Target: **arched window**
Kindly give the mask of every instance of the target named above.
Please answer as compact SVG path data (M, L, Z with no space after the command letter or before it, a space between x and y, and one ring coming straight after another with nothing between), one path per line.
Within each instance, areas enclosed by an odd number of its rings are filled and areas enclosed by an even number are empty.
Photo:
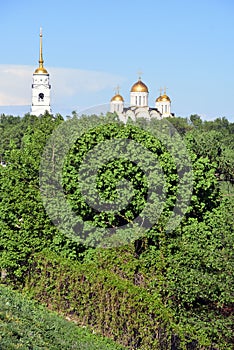
M43 93L39 93L38 98L39 103L40 101L44 101L44 94Z

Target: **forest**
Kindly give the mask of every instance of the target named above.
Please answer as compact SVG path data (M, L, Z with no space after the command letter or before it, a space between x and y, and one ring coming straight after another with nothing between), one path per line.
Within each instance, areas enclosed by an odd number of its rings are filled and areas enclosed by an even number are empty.
M187 118L175 117L164 120L148 120L141 118L134 121L130 120L125 124L119 121L117 114L79 116L75 113L65 118L59 114L53 115L46 113L39 117L28 114L22 117L1 114L0 119L1 142L0 147L0 269L1 273L0 292L0 349L118 349L233 350L234 269L234 124L224 117L204 122L199 115L194 114ZM64 348L60 337L63 328ZM31 332L25 333L25 328L30 325Z

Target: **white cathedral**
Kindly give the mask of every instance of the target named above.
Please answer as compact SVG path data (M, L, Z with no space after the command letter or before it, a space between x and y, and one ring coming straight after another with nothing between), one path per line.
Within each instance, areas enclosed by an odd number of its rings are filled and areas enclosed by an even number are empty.
M140 76L138 80L132 87L130 93L130 107L124 107L124 101L123 97L119 94L119 90L117 89L115 96L113 96L110 102L110 112L116 112L121 120L125 122L130 118L134 120L137 118L142 117L148 119L154 118L161 119L175 115L171 111L171 102L170 98L166 95L166 89L164 89L164 93L162 96L162 89L160 89L160 96L156 98L155 103L155 107L149 107L148 102L149 89L142 81Z
M142 81L140 76L138 80L132 87L130 93L130 107L125 107L123 98L117 89L115 96L110 100L110 112L116 112L121 120L125 122L130 118L134 120L137 118L142 117L148 119L155 118L160 119L174 115L171 111L171 101L166 92L165 88L162 96L162 89L160 89L160 96L155 99L155 107L149 107L148 100L149 91L147 86ZM44 64L42 48L42 29L40 29L40 40L39 63L39 67L33 72L32 93L32 97L31 114L38 116L43 114L47 111L51 114L50 97L50 92L51 88L48 71L45 69Z

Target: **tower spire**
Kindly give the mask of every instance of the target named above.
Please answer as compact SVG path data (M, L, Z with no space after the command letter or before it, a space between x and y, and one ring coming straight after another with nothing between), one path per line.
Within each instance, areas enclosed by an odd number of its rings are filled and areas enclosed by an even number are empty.
M44 62L43 58L42 45L42 35L43 37L42 32L42 28L40 28L40 46L39 61L39 68L43 68L43 64Z
M48 74L48 73L43 64L44 64L43 56L42 41L42 28L40 28L40 42L39 59L39 67L35 70L34 74Z

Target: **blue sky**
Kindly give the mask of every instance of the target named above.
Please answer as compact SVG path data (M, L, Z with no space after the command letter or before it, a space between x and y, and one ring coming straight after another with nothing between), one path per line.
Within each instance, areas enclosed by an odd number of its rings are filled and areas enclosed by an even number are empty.
M173 0L164 1L152 0L89 1L69 0L65 1L47 0L33 1L19 0L11 0L2 2L0 27L1 33L0 79L0 113L5 112L8 105L8 111L13 113L29 112L31 100L31 84L32 74L38 64L39 42L39 29L43 27L43 46L44 64L51 76L52 111L68 114L73 110L79 111L90 106L108 104L114 93L115 86L119 84L121 93L128 104L129 92L133 83L137 81L139 69L143 72L142 79L147 85L150 93L149 98L150 105L154 105L155 98L159 95L159 88L165 86L172 101L172 110L176 115L186 117L197 112L205 119L226 116L230 121L234 121L234 0L228 0Z

